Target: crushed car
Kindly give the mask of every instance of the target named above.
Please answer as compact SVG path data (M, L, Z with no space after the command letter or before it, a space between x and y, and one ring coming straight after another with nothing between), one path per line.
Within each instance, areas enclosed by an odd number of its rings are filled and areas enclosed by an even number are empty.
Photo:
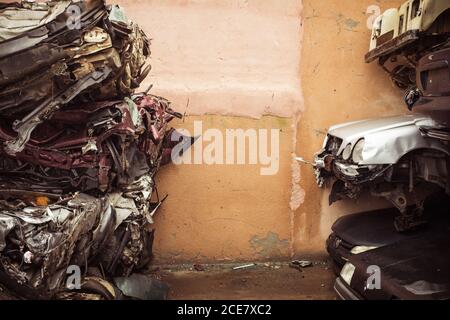
M20 3L2 5L0 11L0 116L10 121L15 135L5 143L5 151L14 154L22 151L36 127L41 123L51 118L55 112L70 104L116 99L122 99L132 94L152 68L145 63L150 54L149 40L140 28L134 23L129 21L119 6L106 6L104 0L88 0L86 1L51 1L40 3L24 1Z
M153 218L167 197L159 195L155 178L161 166L168 164L196 140L180 134L168 125L172 120L184 117L172 109L169 100L148 93L151 88L141 93L135 92L151 69L146 59L150 56L150 41L138 25L128 19L118 5L106 5L104 0L27 2L0 4L0 284L20 298L37 299L165 299L168 287L156 279L140 273L151 261L154 233ZM70 271L78 268L81 274L80 285L69 285ZM177 156L172 152L181 142L183 149Z
M416 82L417 86L412 88L405 93L405 102L409 109L417 112L429 114L437 118L449 118L450 102L450 41L438 50L424 56L418 63L416 70ZM450 140L449 131L436 133L443 138Z
M34 204L30 194L26 197L21 197L16 194L9 198L2 192L0 220L0 250L1 254L0 267L0 279L2 284L21 296L31 299L40 299L49 298L54 292L63 286L68 266L87 263L89 259L101 251L114 230L116 219L116 212L107 201L82 194L76 195L67 199L54 199L56 203L46 206L39 207Z
M335 283L334 288L339 297L344 300L450 300L450 275L448 271L450 267L450 260L448 256L450 248L450 236L448 227L446 231L429 234L412 239L408 239L394 244L352 256L342 269L340 276Z
M326 247L330 257L334 271L338 276L343 268L353 255L359 254L407 240L417 238L418 236L431 235L437 232L443 232L447 231L450 225L450 216L447 209L450 203L450 198L443 192L428 198L424 206L424 215L427 222L426 226L410 232L400 233L395 229L393 222L398 213L395 208L382 209L352 214L341 217L332 225L332 232L326 242Z
M406 91L404 100L412 114L359 121L337 125L330 128L321 151L317 153L313 163L318 185L331 187L329 198L330 205L342 199L358 199L365 191L374 196L387 199L394 208L359 213L342 217L335 222L327 242L327 246L335 271L339 276L333 286L339 298L346 300L410 300L439 299L448 300L450 296L450 285L448 252L450 224L448 205L450 190L450 123L449 110L450 80L449 76L450 0L408 0L397 9L389 9L376 19L373 27L370 48L365 57L367 64L377 60L379 64L390 76L395 85Z
M166 101L153 96L141 95L132 100L104 104L100 104L104 109L84 106L63 111L53 119L58 125L50 121L43 124L35 131L23 152L13 155L3 152L0 156L0 282L22 297L37 299L51 298L65 290L66 270L70 265L101 269L105 279L130 276L148 264L152 255L153 233L153 217L165 199L159 197L154 179L162 163L164 154L172 150L174 143L170 137L174 130L166 126L177 114L167 107ZM94 120L81 123L77 121L79 117Z
M423 204L427 197L443 189L450 194L450 186L448 175L450 160L450 149L447 141L428 135L436 130L446 130L448 124L434 119L425 115L412 114L399 116L358 121L334 126L330 128L321 151L316 155L313 165L316 170L316 176L319 187L323 187L327 183L332 185L329 201L330 205L345 198L358 199L363 192L368 191L373 195L387 199L399 210L400 214L395 220L395 225L398 231L404 231L416 228L425 222L422 217L423 211Z
M0 148L0 183L6 185L13 183L11 187L16 189L25 186L32 186L44 192L58 194L76 191L87 192L109 192L129 185L145 174L156 172L160 165L160 149L170 148L172 134L166 135L171 119L183 117L171 109L168 101L159 97L148 95L137 95L133 99L88 103L67 107L57 112L47 121L36 128L22 151L11 155L4 148ZM0 143L6 144L15 135L8 119L0 118Z
M393 82L401 89L406 89L415 84L415 71L418 60L428 53L433 51L442 44L448 41L450 34L450 1L446 0L408 0L398 8L388 9L374 21L369 51L365 57L366 62L368 63L378 60L379 65L390 75Z

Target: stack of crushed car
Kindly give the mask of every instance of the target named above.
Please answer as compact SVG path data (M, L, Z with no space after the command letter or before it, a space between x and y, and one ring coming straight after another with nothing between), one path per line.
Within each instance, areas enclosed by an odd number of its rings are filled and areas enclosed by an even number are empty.
M450 0L409 0L397 9L389 9L375 21L369 52L366 56L366 63L378 60L381 67L387 71L396 85L405 91L405 101L411 113L400 116L359 121L335 126L330 129L324 143L324 148L317 155L314 164L319 187L329 185L331 189L329 200L330 204L343 199L357 199L364 193L387 199L395 208L357 214L341 218L333 225L333 232L327 242L327 248L340 275L336 283L335 288L340 297L346 299L450 299L450 228L449 213L447 198L450 193Z
M170 152L174 145L171 139L173 130L168 127L169 122L180 115L172 110L168 101L163 98L135 91L151 70L146 60L150 55L150 41L136 23L130 22L118 5L107 6L103 0L28 2L0 4L0 284L19 297L35 299L64 298L116 298L123 294L119 289L132 286L123 280L147 265L152 255L153 229L153 217L164 199L159 198L155 183L155 176L161 166L170 162ZM76 290L68 291L67 280L70 270L81 270L82 280Z

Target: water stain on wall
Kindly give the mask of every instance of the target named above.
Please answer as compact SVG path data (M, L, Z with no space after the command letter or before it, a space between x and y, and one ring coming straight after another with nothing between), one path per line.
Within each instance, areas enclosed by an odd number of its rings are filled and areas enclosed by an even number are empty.
M267 259L275 257L279 257L285 255L286 250L289 246L289 240L285 239L280 239L279 235L272 232L268 232L266 237L261 237L257 235L253 236L250 240L250 243L252 247L261 258L267 258Z

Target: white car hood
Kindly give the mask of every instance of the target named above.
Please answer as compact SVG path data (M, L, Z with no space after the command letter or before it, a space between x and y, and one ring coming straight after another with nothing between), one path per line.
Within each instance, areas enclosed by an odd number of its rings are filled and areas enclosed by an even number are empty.
M402 127L415 125L419 128L423 126L439 127L440 123L427 116L416 114L411 114L409 115L404 115L371 119L346 123L334 126L329 129L329 134L344 140L352 140L352 138L359 138L366 135L374 133Z
M337 137L343 141L337 154L339 155L349 143L353 147L361 139L365 139L365 144L362 155L364 160L358 164L362 165L395 164L404 156L408 153L420 149L431 149L444 152L449 153L448 147L444 145L441 141L424 137L421 133L420 127L433 127L438 128L443 126L444 124L428 116L417 114L406 115L351 122L331 127L329 131L329 135Z

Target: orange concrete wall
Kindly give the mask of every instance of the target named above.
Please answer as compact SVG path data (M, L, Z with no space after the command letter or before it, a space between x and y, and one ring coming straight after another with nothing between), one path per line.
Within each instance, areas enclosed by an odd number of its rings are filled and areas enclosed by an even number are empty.
M365 207L386 204L378 201L343 202L331 208L326 204L327 193L316 188L312 169L295 165L292 160L294 153L310 159L321 146L326 130L330 125L351 120L405 112L401 99L401 93L392 86L388 78L376 65L366 65L362 59L369 45L370 31L366 26L368 6L377 5L383 10L401 4L398 0L361 1L347 0L208 0L116 0L127 9L128 16L137 21L153 39L153 70L145 85L154 84L153 92L171 99L178 111L188 113L184 122L178 122L175 126L192 130L194 121L203 121L204 128L215 128L221 131L238 128L278 129L280 134L280 170L275 176L260 176L259 166L187 165L166 167L158 177L159 191L170 195L156 219L157 236L155 243L156 262L163 263L237 261L280 259L324 253L324 240L327 236L332 222L339 216Z
M227 129L278 129L280 137L279 172L273 176L260 176L260 165L184 165L164 168L158 178L160 193L168 193L169 197L156 219L155 255L158 262L167 263L286 259L293 254L292 227L293 212L290 207L292 179L292 159L296 116L303 106L300 81L301 31L301 3L295 0L269 1L214 0L210 1L119 1L126 9L128 15L142 26L152 39L152 73L143 86L154 83L154 93L168 97L180 112L188 112L185 121L176 126L192 130L193 121L202 120L204 129L214 128L223 132Z

